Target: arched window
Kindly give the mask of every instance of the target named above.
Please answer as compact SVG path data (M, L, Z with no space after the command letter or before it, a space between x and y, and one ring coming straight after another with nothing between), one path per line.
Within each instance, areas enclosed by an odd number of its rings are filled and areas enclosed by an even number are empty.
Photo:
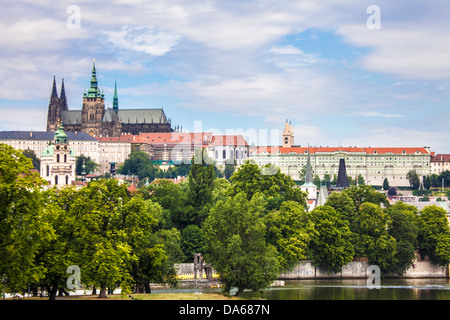
M59 176L55 175L55 185L58 185L58 177Z
M65 154L64 157L64 163L68 162L67 161L67 154Z
M65 177L66 182L65 180L65 184L67 185L69 184L69 177L67 174Z
M60 161L60 156L61 155L57 154L57 161L55 161L59 163Z
M226 159L226 150L223 150L223 159Z
M46 168L46 176L49 176L49 170L50 172L49 168L49 165L47 165Z

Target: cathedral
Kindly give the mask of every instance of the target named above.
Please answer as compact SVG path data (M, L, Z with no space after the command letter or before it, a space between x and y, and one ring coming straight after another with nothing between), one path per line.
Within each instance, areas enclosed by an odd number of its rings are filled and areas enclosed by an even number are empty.
M164 132L172 132L171 124L171 120L166 117L163 109L119 109L119 105L117 93L117 84L115 83L113 102L113 108L105 108L105 95L99 88L96 76L95 61L94 59L90 83L90 87L83 95L83 102L81 110L69 110L64 85L64 79L62 82L60 95L58 98L55 76L53 80L53 86L48 108L47 131L56 131L61 123L67 132L85 132L95 137L117 137L123 134L130 134L137 135L141 133Z

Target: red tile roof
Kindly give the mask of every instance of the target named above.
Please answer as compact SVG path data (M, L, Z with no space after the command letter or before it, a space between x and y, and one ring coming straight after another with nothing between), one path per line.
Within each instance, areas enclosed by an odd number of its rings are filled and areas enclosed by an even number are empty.
M297 154L307 154L308 149L310 154L321 153L329 153L342 151L351 153L382 154L386 154L390 153L395 154L413 154L417 152L424 154L430 154L426 149L422 147L414 148L409 147L407 148L394 148L396 147L388 148L384 147L380 148L371 148L349 147L298 147L295 146L291 147L259 147L252 152L260 154L265 152L270 153L276 153L278 152L282 154L296 153Z
M209 146L248 146L248 144L244 137L241 135L214 135L213 137L212 135L212 140Z
M438 154L431 158L431 162L450 162L450 154Z

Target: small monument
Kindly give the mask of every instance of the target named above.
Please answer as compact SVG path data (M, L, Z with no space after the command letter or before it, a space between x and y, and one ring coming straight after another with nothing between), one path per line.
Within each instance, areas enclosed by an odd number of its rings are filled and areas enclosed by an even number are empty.
M340 189L344 189L349 187L348 178L346 172L345 159L341 158L343 159L340 159L338 175L337 181L336 188Z

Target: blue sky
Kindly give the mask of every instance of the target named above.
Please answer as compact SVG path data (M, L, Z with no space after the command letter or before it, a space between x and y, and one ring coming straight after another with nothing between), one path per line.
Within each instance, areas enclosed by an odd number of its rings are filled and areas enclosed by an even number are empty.
M47 108L54 74L59 88L63 77L70 109L81 109L83 89L88 89L93 58L95 58L99 85L105 92L107 105L112 106L114 79L118 80L119 108L163 108L173 124L191 132L199 128L220 133L243 133L254 144L278 143L287 117L292 122L296 144L323 146L427 146L439 153L450 153L449 113L450 103L450 4L445 0L421 1L315 1L157 0L67 1L3 0L0 16L0 130L45 130ZM370 29L366 22L373 14L366 9L371 5L377 5L380 10L379 29Z

